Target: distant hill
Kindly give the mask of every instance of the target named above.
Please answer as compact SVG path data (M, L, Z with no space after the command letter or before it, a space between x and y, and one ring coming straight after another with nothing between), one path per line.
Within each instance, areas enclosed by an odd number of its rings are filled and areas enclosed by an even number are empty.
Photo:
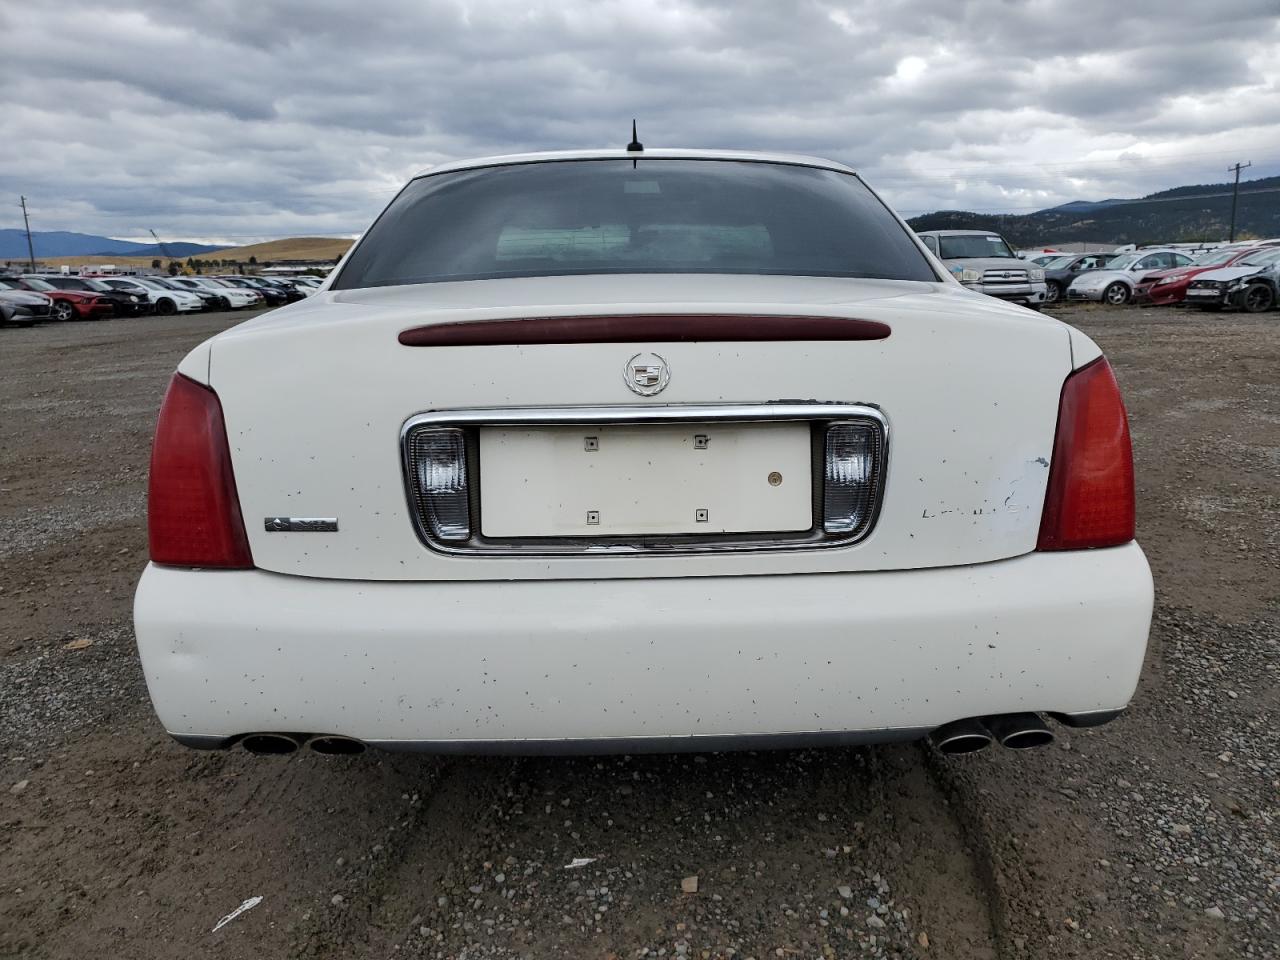
M907 222L916 230L957 229L973 228L1000 232L1018 247L1033 247L1075 241L1096 241L1118 245L1225 240L1230 229L1231 183L1180 186L1133 200L1077 201L1029 214L982 214L964 211L940 211L913 218ZM1241 182L1237 218L1237 238L1280 237L1280 176Z
M177 252L185 245L173 243L165 245L174 256L167 259L158 252L139 255L96 254L92 255L42 256L37 246L37 259L52 266L80 267L111 263L119 267L128 266L149 267L153 260L159 259L166 268L170 258L184 262L190 258L198 260L215 261L223 260L247 264L253 259L256 264L264 265L272 262L286 260L306 260L337 261L355 241L349 239L317 237L289 238L240 247L218 248L203 246L193 254ZM26 261L25 249L20 257L6 258L0 255L0 265L6 260Z
M211 250L204 255L205 259L230 259L247 261L251 255L259 262L282 260L334 260L343 256L354 242L350 239L319 237L300 237L277 240L239 247Z
M1085 213L1104 207L1135 202L1133 199L1118 199L1114 198L1101 201L1073 201L1051 208L1052 211L1074 213Z
M154 257L162 255L158 246L100 236L61 231L32 231L32 244L37 259L71 256L113 256ZM0 229L0 260L27 259L28 251L25 231L20 228ZM164 245L174 257L193 256L215 249L214 246L182 242L177 242Z

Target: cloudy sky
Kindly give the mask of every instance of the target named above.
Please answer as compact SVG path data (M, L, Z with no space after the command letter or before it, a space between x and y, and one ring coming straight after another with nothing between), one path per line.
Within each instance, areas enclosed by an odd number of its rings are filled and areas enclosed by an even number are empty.
M1275 0L1211 0L1201 3L1082 0L811 2L772 0L582 0L487 2L456 0L202 0L195 2L0 2L0 227L21 226L18 194L26 194L36 230L64 229L136 239L153 227L162 237L244 242L293 235L351 235L361 231L409 175L446 159L529 150L624 144L634 114L646 145L758 148L827 155L858 168L905 215L941 208L1025 212L1068 200L1140 195L1169 186L1223 181L1235 159L1254 161L1246 177L1280 174L1280 4Z

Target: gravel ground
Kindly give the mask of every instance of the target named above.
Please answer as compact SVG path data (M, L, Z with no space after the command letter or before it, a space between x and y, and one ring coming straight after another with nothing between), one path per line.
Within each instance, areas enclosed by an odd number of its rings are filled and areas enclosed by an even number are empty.
M166 378L186 349L240 317L212 315L0 330L0 823L0 956L259 957L939 957L1272 958L1280 956L1280 737L1276 733L1280 607L1280 313L1253 317L1068 305L1056 312L1096 338L1112 358L1130 407L1138 469L1139 532L1157 579L1157 612L1146 671L1132 709L1119 721L1094 731L1065 731L1051 748L943 759L922 745L752 754L559 760L455 759L397 756L259 758L187 751L166 740L149 711L129 623L130 592L145 558L143 507L149 437Z

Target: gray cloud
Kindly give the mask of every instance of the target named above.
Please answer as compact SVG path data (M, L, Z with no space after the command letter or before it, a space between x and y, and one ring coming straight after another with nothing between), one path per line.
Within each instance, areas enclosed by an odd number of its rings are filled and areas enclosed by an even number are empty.
M55 9L0 8L0 196L27 194L38 227L138 237L153 227L164 236L245 240L284 235L350 233L361 230L410 174L443 160L481 154L623 143L633 114L648 145L756 148L821 154L852 164L905 213L940 208L1027 210L1076 198L1135 195L1175 184L1223 179L1227 162L1252 158L1257 175L1280 173L1280 13L1273 0L1220 0L1183 10L1162 2L1111 3L1100 0L922 0L906 3L695 0L544 2L217 0L195 4L61 0Z

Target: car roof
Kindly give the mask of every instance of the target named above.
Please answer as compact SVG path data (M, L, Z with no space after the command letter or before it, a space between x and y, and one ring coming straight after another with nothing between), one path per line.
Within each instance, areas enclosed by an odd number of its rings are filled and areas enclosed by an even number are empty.
M723 150L671 148L648 149L632 152L619 148L539 152L494 156L448 162L420 171L413 179L442 173L483 167L560 161L613 159L632 160L661 159L702 159L748 161L816 167L856 175L856 171L843 164L817 157L779 153Z

